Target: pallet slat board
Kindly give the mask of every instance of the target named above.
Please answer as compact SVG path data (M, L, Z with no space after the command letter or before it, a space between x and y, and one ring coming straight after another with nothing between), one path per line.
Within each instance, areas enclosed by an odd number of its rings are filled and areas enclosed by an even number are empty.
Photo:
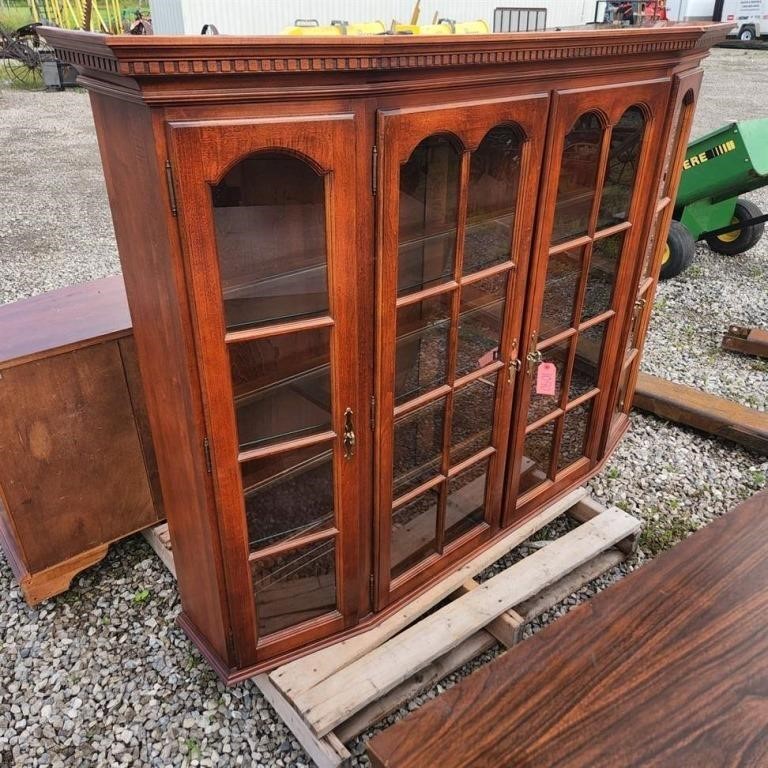
M632 551L641 522L616 508L605 508L589 497L585 488L577 488L530 520L377 627L256 677L254 682L319 768L336 768L351 756L345 744L422 692L498 643L508 648L520 642L524 625L594 578L621 562ZM564 513L580 525L481 583L472 578ZM166 529L160 525L146 536L165 564L172 570L173 559ZM443 605L423 618L418 618L439 604Z

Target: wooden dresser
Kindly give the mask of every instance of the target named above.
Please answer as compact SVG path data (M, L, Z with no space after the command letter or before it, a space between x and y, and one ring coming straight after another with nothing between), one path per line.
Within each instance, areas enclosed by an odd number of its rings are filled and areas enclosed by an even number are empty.
M30 605L66 590L76 574L105 557L109 543L162 520L162 502L122 278L117 276L54 291L0 307L0 543Z
M76 66L90 95L124 274L183 605L182 624L225 681L234 682L373 624L600 468L625 430L664 242L702 74L699 63L728 26L659 24L628 29L594 27L545 33L436 37L390 36L325 38L131 37L42 29L62 60Z

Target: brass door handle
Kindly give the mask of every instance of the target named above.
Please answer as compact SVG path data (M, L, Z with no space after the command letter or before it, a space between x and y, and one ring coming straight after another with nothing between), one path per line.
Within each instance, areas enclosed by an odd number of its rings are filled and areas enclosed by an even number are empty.
M344 418L343 444L344 448L344 456L346 459L350 459L354 456L356 443L356 438L354 430L353 417L353 413L352 409L348 407L345 411Z
M537 350L533 350L528 354L526 358L528 366L527 371L528 375L532 376L536 366L538 366L542 361L542 353Z
M508 363L507 370L508 371L507 380L509 384L512 384L514 374L520 371L521 365L521 361L518 359L510 359Z

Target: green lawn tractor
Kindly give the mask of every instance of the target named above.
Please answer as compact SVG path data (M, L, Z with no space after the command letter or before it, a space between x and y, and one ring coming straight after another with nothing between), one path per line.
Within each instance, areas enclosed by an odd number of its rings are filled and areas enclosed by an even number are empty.
M667 242L662 259L661 279L671 278L686 269L693 262L696 241L704 240L713 251L727 255L741 254L752 248L761 238L767 218L754 203L738 196L768 184L768 118L729 124L690 143L688 147Z

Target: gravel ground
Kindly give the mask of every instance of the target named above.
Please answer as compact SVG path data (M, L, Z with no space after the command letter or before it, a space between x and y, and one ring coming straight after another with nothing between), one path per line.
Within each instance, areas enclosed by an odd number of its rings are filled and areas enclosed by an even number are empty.
M308 765L310 761L252 684L225 689L174 623L179 604L174 581L139 537L115 545L104 562L78 578L69 592L37 609L27 608L4 560L0 561L0 673L0 766L288 766ZM120 272L87 98L83 93L45 94L0 90L0 303L81 281ZM632 428L605 470L590 483L594 494L606 504L616 504L647 521L638 556L590 584L525 629L532 634L766 484L767 459L649 417L634 415ZM728 259L701 248L692 270L659 288L644 369L718 393L764 410L768 405L768 365L718 351L722 329L730 322L768 326L768 236L748 255ZM724 120L758 116L765 112L764 89L768 54L716 49L705 64L706 74L694 129L695 136L720 125ZM390 723L500 652L495 648L411 702L384 724ZM562 521L537 534L537 540L551 538L564 530ZM361 738L353 746L355 765L366 765ZM768 211L768 193L764 190L751 196ZM530 551L523 546L492 570Z

